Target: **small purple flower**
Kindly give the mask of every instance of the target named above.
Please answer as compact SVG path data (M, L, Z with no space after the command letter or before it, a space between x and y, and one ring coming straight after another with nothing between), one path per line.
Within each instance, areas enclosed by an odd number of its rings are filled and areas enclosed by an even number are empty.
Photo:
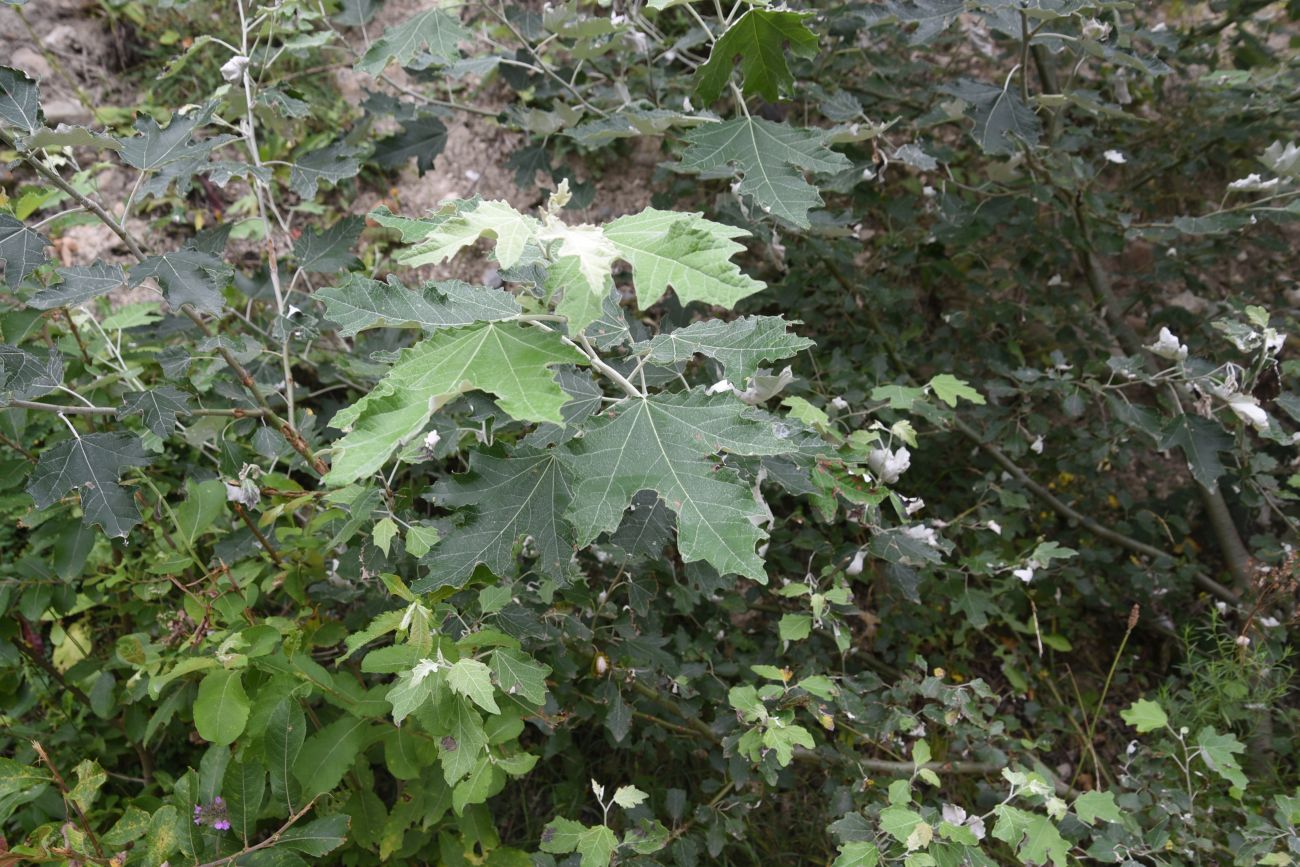
M201 826L206 824L215 830L222 831L229 830L231 826L228 816L226 805L221 797L217 796L207 807L196 804L194 808L194 824Z

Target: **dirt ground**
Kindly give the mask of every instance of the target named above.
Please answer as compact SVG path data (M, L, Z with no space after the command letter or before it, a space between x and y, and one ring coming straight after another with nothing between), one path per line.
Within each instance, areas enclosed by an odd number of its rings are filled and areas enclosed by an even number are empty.
M43 106L49 123L90 124L93 106L106 104L131 105L138 94L123 90L123 77L106 74L123 55L126 36L113 28L93 0L33 0L22 7L0 6L0 62L22 69L40 81ZM541 198L538 189L520 189L506 162L513 151L527 143L521 134L501 127L494 119L471 114L457 114L444 119L449 131L444 151L435 161L434 169L420 178L413 163L403 169L389 188L363 190L347 207L352 213L364 214L382 201L395 210L412 215L423 213L447 199L478 195L488 199L503 199L520 208L534 205ZM651 198L650 178L658 157L652 141L612 178L596 178L597 194L591 207L574 215L577 221L603 221L644 208ZM88 225L69 228L56 243L56 253L65 264L86 264L98 258L126 258L114 235L102 226ZM372 40L386 29L428 7L428 0L388 0L365 29ZM386 85L343 64L334 73L339 90L355 105L370 91L386 89ZM478 280L491 276L486 259L462 256L462 260L422 272L424 276ZM96 178L104 202L121 202L130 177L128 172L109 169ZM493 110L506 102L507 93L498 92L499 103L479 106ZM399 68L390 67L389 76L408 84ZM359 28L351 34L363 45Z

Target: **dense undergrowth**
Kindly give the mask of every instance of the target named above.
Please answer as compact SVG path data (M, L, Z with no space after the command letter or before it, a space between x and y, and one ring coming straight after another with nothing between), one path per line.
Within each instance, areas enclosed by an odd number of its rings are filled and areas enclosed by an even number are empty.
M1256 0L1141 4L1076 0L920 0L776 7L759 2L429 3L104 0L81 11L115 41L109 80L80 82L43 38L35 4L2 0L0 15L20 16L49 72L0 67L0 764L0 864L770 864L1290 864L1300 860L1300 715L1290 654L1297 602L1297 237L1300 208L1300 6ZM514 177L508 196L467 196L420 213L404 206L421 184L496 170ZM53 93L79 98L92 122L69 127L42 114ZM484 144L478 166L455 165L443 148L467 131ZM71 239L94 230L108 239L93 259Z

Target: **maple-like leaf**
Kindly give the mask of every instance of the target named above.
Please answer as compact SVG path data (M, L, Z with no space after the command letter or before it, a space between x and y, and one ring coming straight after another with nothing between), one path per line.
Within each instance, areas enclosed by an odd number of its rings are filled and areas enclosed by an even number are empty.
M438 7L418 14L399 24L389 27L381 38L375 41L356 66L358 70L378 76L393 59L403 66L409 66L420 52L427 52L436 65L446 65L460 58L458 44L470 38L470 34L456 18Z
M795 82L785 56L787 49L796 56L811 58L817 55L817 38L804 23L813 13L752 8L731 25L714 44L708 60L697 72L695 90L706 106L719 98L734 70L739 69L743 77L743 95L759 94L770 103L792 93Z
M1014 89L971 79L964 79L941 89L970 105L974 124L970 134L987 155L1008 155L1018 152L1022 143L1033 145L1039 141L1041 129L1037 116Z
M794 450L793 432L781 421L751 410L732 396L708 397L695 391L625 401L612 419L604 417L585 428L583 437L566 443L562 455L574 478L573 503L569 515L579 545L587 545L601 533L617 530L624 512L641 490L655 491L678 516L678 550L684 562L705 560L722 574L737 573L764 583L767 577L754 547L767 535L756 523L766 514L752 486L710 457L725 451L742 455L777 455Z
M0 119L26 132L34 132L43 125L37 82L21 70L0 65Z
M434 160L445 148L447 137L447 128L438 118L431 115L424 115L401 122L402 131L376 141L371 160L383 168L400 168L412 158L416 160L418 174L422 176L433 167Z
M356 261L351 249L359 237L364 225L364 219L357 216L347 216L326 229L320 231L313 227L308 227L294 244L293 251L303 269L318 273L332 273L345 270Z
M85 525L99 524L110 537L122 537L141 520L132 496L118 482L125 468L146 466L149 460L138 437L123 433L90 433L63 441L43 451L29 481L27 491L33 498L38 509L45 509L73 490L79 491Z
M705 219L700 213L682 213L649 208L639 213L618 218L604 227L605 235L617 249L619 256L632 265L638 304L643 310L657 302L671 286L684 305L693 301L732 307L741 299L764 289L766 285L743 273L730 258L746 248L733 240L750 234L744 230Z
M56 269L63 281L40 291L27 300L27 305L39 309L76 306L103 295L125 284L126 275L121 265L96 262L89 266L77 266Z
M474 286L455 280L427 284L418 291L407 289L391 274L385 284L356 274L349 274L340 286L323 288L314 295L326 303L326 317L339 325L342 336L352 336L365 329L383 327L417 327L429 331L479 322L509 319L519 315L521 308L513 296L502 290Z
M298 158L294 163L290 173L290 187L302 200L310 200L315 197L319 184L323 182L334 183L356 176L361 168L354 146L342 141L338 141Z
M666 363L686 362L696 353L716 359L723 365L726 378L741 388L761 363L790 357L814 345L812 341L789 332L787 321L780 317L754 316L731 321L709 320L698 322L672 332L656 336L649 344L651 360Z
M44 358L14 345L0 343L0 395L8 398L27 400L49 393L61 385L63 377L63 355L57 348L49 348Z
M191 304L200 312L220 313L223 306L222 292L232 276L233 269L216 256L199 251L183 249L158 256L151 256L130 269L129 284L135 286L152 277L158 281L169 304L177 309L186 304Z
M796 128L754 117L744 117L693 129L683 137L689 145L677 167L682 171L714 177L725 177L737 173L741 176L738 192L751 196L763 211L801 228L810 228L807 212L823 203L817 189L805 180L803 172L839 172L852 166L848 158L826 147L825 132Z
M50 260L45 252L50 243L47 238L6 213L0 211L0 258L4 263L5 283L11 288L16 288L27 276Z
M436 408L472 388L493 393L501 410L518 420L562 422L561 409L569 398L557 383L551 364L585 364L588 358L555 333L529 328L517 322L489 323L444 330L402 352L393 368L366 397L337 413L330 425L349 433L333 445L333 464L327 479L330 484L346 484L376 471L394 450L420 432Z
M122 404L117 413L118 418L123 418L133 415L140 415L148 428L159 437L164 439L175 431L178 415L189 415L189 395L169 385L164 385L144 391L126 393L122 399Z
M529 243L534 242L541 224L537 219L521 214L504 201L463 200L448 203L425 219L414 219L395 216L382 207L372 212L371 217L382 225L401 231L403 242L420 242L398 256L398 262L410 267L442 263L486 235L496 241L496 258L502 267L509 268L518 263Z
M571 531L562 518L572 499L566 472L553 449L544 451L520 446L508 456L480 450L471 454L469 472L440 481L430 492L437 505L464 509L464 520L422 559L431 572L413 585L414 592L427 592L445 586L462 587L480 562L498 576L513 577L519 567L514 548L520 539L530 537L537 554L536 570L544 575L558 576L575 551Z

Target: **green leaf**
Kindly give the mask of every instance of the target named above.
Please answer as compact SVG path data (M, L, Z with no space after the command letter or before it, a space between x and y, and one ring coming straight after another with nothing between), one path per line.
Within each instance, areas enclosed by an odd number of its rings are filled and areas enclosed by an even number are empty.
M402 132L377 140L370 160L384 168L400 168L411 159L415 158L419 177L432 169L436 157L444 150L447 139L447 128L437 117L425 115L401 122Z
M57 269L62 281L39 291L27 301L28 306L40 309L50 309L60 307L74 307L94 298L101 296L123 285L127 278L121 265L97 262L89 266L79 266Z
M778 635L781 641L799 641L808 638L811 632L812 618L809 614L787 613L782 616L778 625Z
M226 746L234 742L244 730L250 714L250 706L248 697L244 690L241 672L227 669L221 669L207 673L201 682L193 708L195 726L200 736L206 740L220 746Z
M998 819L991 835L1016 848L1018 856L1022 862L1030 864L1045 864L1050 860L1055 867L1065 867L1068 858L1069 846L1048 816L1029 812L1004 804L999 804L994 809Z
M877 847L872 843L865 841L855 841L846 843L840 847L838 856L830 867L875 867L879 862L879 853Z
M400 24L389 27L381 38L375 41L356 66L358 70L378 76L394 58L402 66L409 66L419 53L427 52L435 65L447 65L460 58L458 44L471 38L470 32L455 18L442 9L434 8L416 15Z
M790 357L812 346L812 341L789 332L787 321L780 317L754 316L728 322L714 319L702 321L666 334L657 335L650 343L650 358L654 361L671 364L686 361L698 353L717 360L723 365L725 376L741 388L762 363Z
M254 838L256 823L262 807L266 788L266 771L258 761L244 762L230 762L227 767L222 784L222 796L227 808L232 830L240 839L248 841Z
M342 336L352 336L366 329L385 327L415 327L430 332L443 328L514 318L522 311L510 292L473 286L455 280L427 284L418 291L408 290L391 274L386 284L355 274L348 274L341 285L319 289L314 295L325 302L327 318L341 326L339 332Z
M507 456L479 450L470 454L470 472L441 480L431 492L435 502L446 507L466 507L465 520L422 560L430 567L429 573L414 584L415 592L427 592L445 586L463 586L479 563L485 564L497 576L512 577L518 570L517 541L531 536L538 560L535 568L544 575L558 576L574 554L573 534L562 518L571 501L570 485L563 466L554 451L538 451L521 445Z
M499 648L493 651L490 664L493 672L502 691L509 695L520 695L533 704L541 705L545 703L546 691L545 677L551 673L551 668L541 663L524 653L508 648Z
M462 658L451 665L447 673L447 685L455 692L470 699L484 710L494 714L499 714L500 710L493 696L493 688L490 676L490 670L486 664L473 658Z
M948 374L941 374L932 378L929 382L929 386L937 397L950 407L956 407L958 400L962 399L978 405L985 405L985 398L965 381Z
M1145 699L1141 699L1121 711L1120 715L1124 722L1136 728L1139 733L1146 733L1163 728L1168 724L1168 719L1164 710L1157 702Z
M535 218L523 215L504 201L461 200L448 203L425 219L416 220L394 216L384 207L372 212L371 217L382 225L401 230L404 242L421 242L398 256L398 262L411 268L442 263L485 235L496 240L496 259L503 268L513 267L520 259L527 244L535 240L541 225Z
M655 490L678 516L679 552L684 562L706 561L722 574L738 573L765 584L766 574L754 548L767 534L754 523L765 513L752 487L741 480L733 470L720 468L708 457L723 451L746 455L775 455L793 450L787 429L777 420L750 410L732 396L707 397L699 393L685 392L623 402L615 418L602 417L586 427L583 438L567 442L563 456L574 478L574 503L569 514L580 545L586 545L601 533L616 530L625 511L640 490Z
M286 697L277 702L267 718L262 743L262 751L269 774L272 794L278 804L282 804L289 813L295 812L296 806L300 806L295 792L296 784L293 771L306 736L307 727L304 713L297 699L292 697Z
M180 821L178 809L171 805L162 806L152 815L146 836L140 863L148 867L160 867L181 844L181 837L178 829Z
M296 159L291 169L289 186L302 200L310 200L314 198L321 182L335 183L356 176L361 168L354 147L343 141L338 141Z
M304 743L294 768L294 774L302 786L305 799L333 790L352 766L361 750L368 744L371 724L368 720L345 715L316 732Z
M544 828L540 840L539 846L542 851L554 854L564 854L576 851L581 834L587 830L581 823L558 817L549 822Z
M1196 416L1180 414L1170 420L1162 432L1159 449L1167 449L1176 445L1182 450L1188 462L1189 469L1197 482L1207 489L1213 487L1225 470L1218 453L1232 450L1234 440L1218 423Z
M817 55L817 38L804 23L813 13L751 8L728 28L712 47L708 61L697 70L695 91L706 106L717 100L729 81L733 71L738 67L743 77L743 95L748 96L758 94L772 104L793 93L795 82L784 55L786 50L799 57L812 58Z
M44 358L13 345L0 343L0 394L15 399L28 400L48 393L61 385L63 378L63 354L57 349L52 347L48 349Z
M1209 768L1238 789L1243 790L1247 788L1248 780L1242 771L1236 755L1244 752L1245 748L1232 733L1219 734L1211 727L1207 726L1198 731L1196 743L1201 756Z
M604 825L600 825L584 829L578 836L576 847L577 852L581 855L580 867L607 867L611 862L613 854L618 847L618 841L613 831Z
M433 697L440 684L445 678L445 673L440 670L435 670L435 664L427 660L423 660L412 669L399 673L397 680L386 695L386 699L391 704L394 723L400 725L406 717L418 710L427 701Z
M684 213L648 208L639 213L615 219L604 227L604 233L622 258L632 265L639 306L644 310L660 299L672 287L683 305L697 301L731 308L740 300L765 288L764 284L745 275L730 258L746 248L733 239L749 235L743 230L708 220L698 213Z
M633 785L620 786L614 793L613 798L614 803L625 809L630 809L644 802L649 798L648 794Z
M312 856L321 857L338 848L346 842L351 818L345 814L336 814L323 818L316 819L309 823L292 826L280 833L277 845L285 847Z
M1122 818L1112 792L1088 791L1078 796L1073 803L1073 807L1076 814L1081 821L1090 826L1094 825L1098 819L1111 823L1121 822Z
M399 446L415 437L424 427L435 408L472 388L494 393L503 412L518 420L562 422L561 408L569 400L548 367L557 363L582 364L588 359L557 334L512 323L490 323L441 331L403 352L395 365L367 396L338 413L330 424L349 433L333 445L333 465L325 480L332 485L348 484L375 472Z
M0 211L0 260L4 261L5 283L11 288L16 288L28 275L49 261L45 251L49 244L49 240L38 232L29 228L9 214Z
M948 28L966 10L964 0L901 0L887 4L889 12L902 23L907 24L915 23L917 27L910 35L908 41L914 45L927 43Z
M189 395L169 385L164 385L140 392L128 392L121 398L122 404L118 409L116 416L120 419L135 415L140 415L146 427L161 439L166 439L175 431L178 416L189 414Z
M440 534L436 528L418 525L412 525L407 528L405 535L407 552L416 558L421 558L440 540Z
M233 269L216 256L193 250L181 250L147 258L130 269L129 285L134 287L151 277L156 279L161 287L169 304L176 310L186 304L192 304L197 311L216 314L221 312L224 304L222 291L233 275Z
M351 251L359 237L364 226L364 219L357 216L349 216L339 220L325 230L318 230L314 227L308 227L294 244L293 251L301 267L308 271L319 273L333 273L350 267L356 260Z
M205 112L195 112L188 116L174 115L167 127L160 127L155 119L147 115L139 117L134 125L138 135L118 140L120 157L129 165L146 172L163 170L169 167L183 166L190 172L196 170L199 164L216 145L229 140L228 136L221 136L198 143L191 142L192 135L204 116Z
M795 745L807 749L815 749L815 743L810 733L800 725L783 723L774 718L763 731L762 742L764 747L775 751L778 763L785 768L793 759Z
M197 483L186 481L187 499L174 508L179 536L192 546L203 533L225 512L227 499L225 485L220 479L212 479Z
M372 530L372 539L375 545L383 551L385 556L389 556L392 540L399 535L399 526L390 518L384 518L376 523Z
M25 132L34 132L43 125L37 82L21 70L5 66L0 66L0 119Z
M482 751L488 746L488 739L480 716L467 701L444 690L445 700L439 702L440 720L449 734L450 740L443 738L440 744L440 757L446 782L454 783L474 768Z
M818 191L804 179L804 172L840 172L852 166L847 157L826 148L826 133L817 130L799 129L758 118L745 117L693 129L683 137L688 146L677 167L681 171L715 177L741 176L738 192L752 197L762 211L800 228L810 228L808 211L823 204Z
M1010 155L1019 151L1022 143L1037 145L1040 135L1040 125L1034 112L1023 100L1009 80L1005 87L969 79L963 79L955 84L942 87L941 91L955 96L970 106L974 122L971 135L987 155Z
M122 472L129 467L144 467L149 461L138 437L123 433L91 433L63 441L43 451L31 475L27 489L39 509L45 509L74 490L79 491L85 526L98 523L109 537L123 536L141 520L133 498L119 483Z
M915 828L923 822L921 815L914 810L902 805L892 805L883 809L880 815L880 829L896 840L904 843L908 840Z

